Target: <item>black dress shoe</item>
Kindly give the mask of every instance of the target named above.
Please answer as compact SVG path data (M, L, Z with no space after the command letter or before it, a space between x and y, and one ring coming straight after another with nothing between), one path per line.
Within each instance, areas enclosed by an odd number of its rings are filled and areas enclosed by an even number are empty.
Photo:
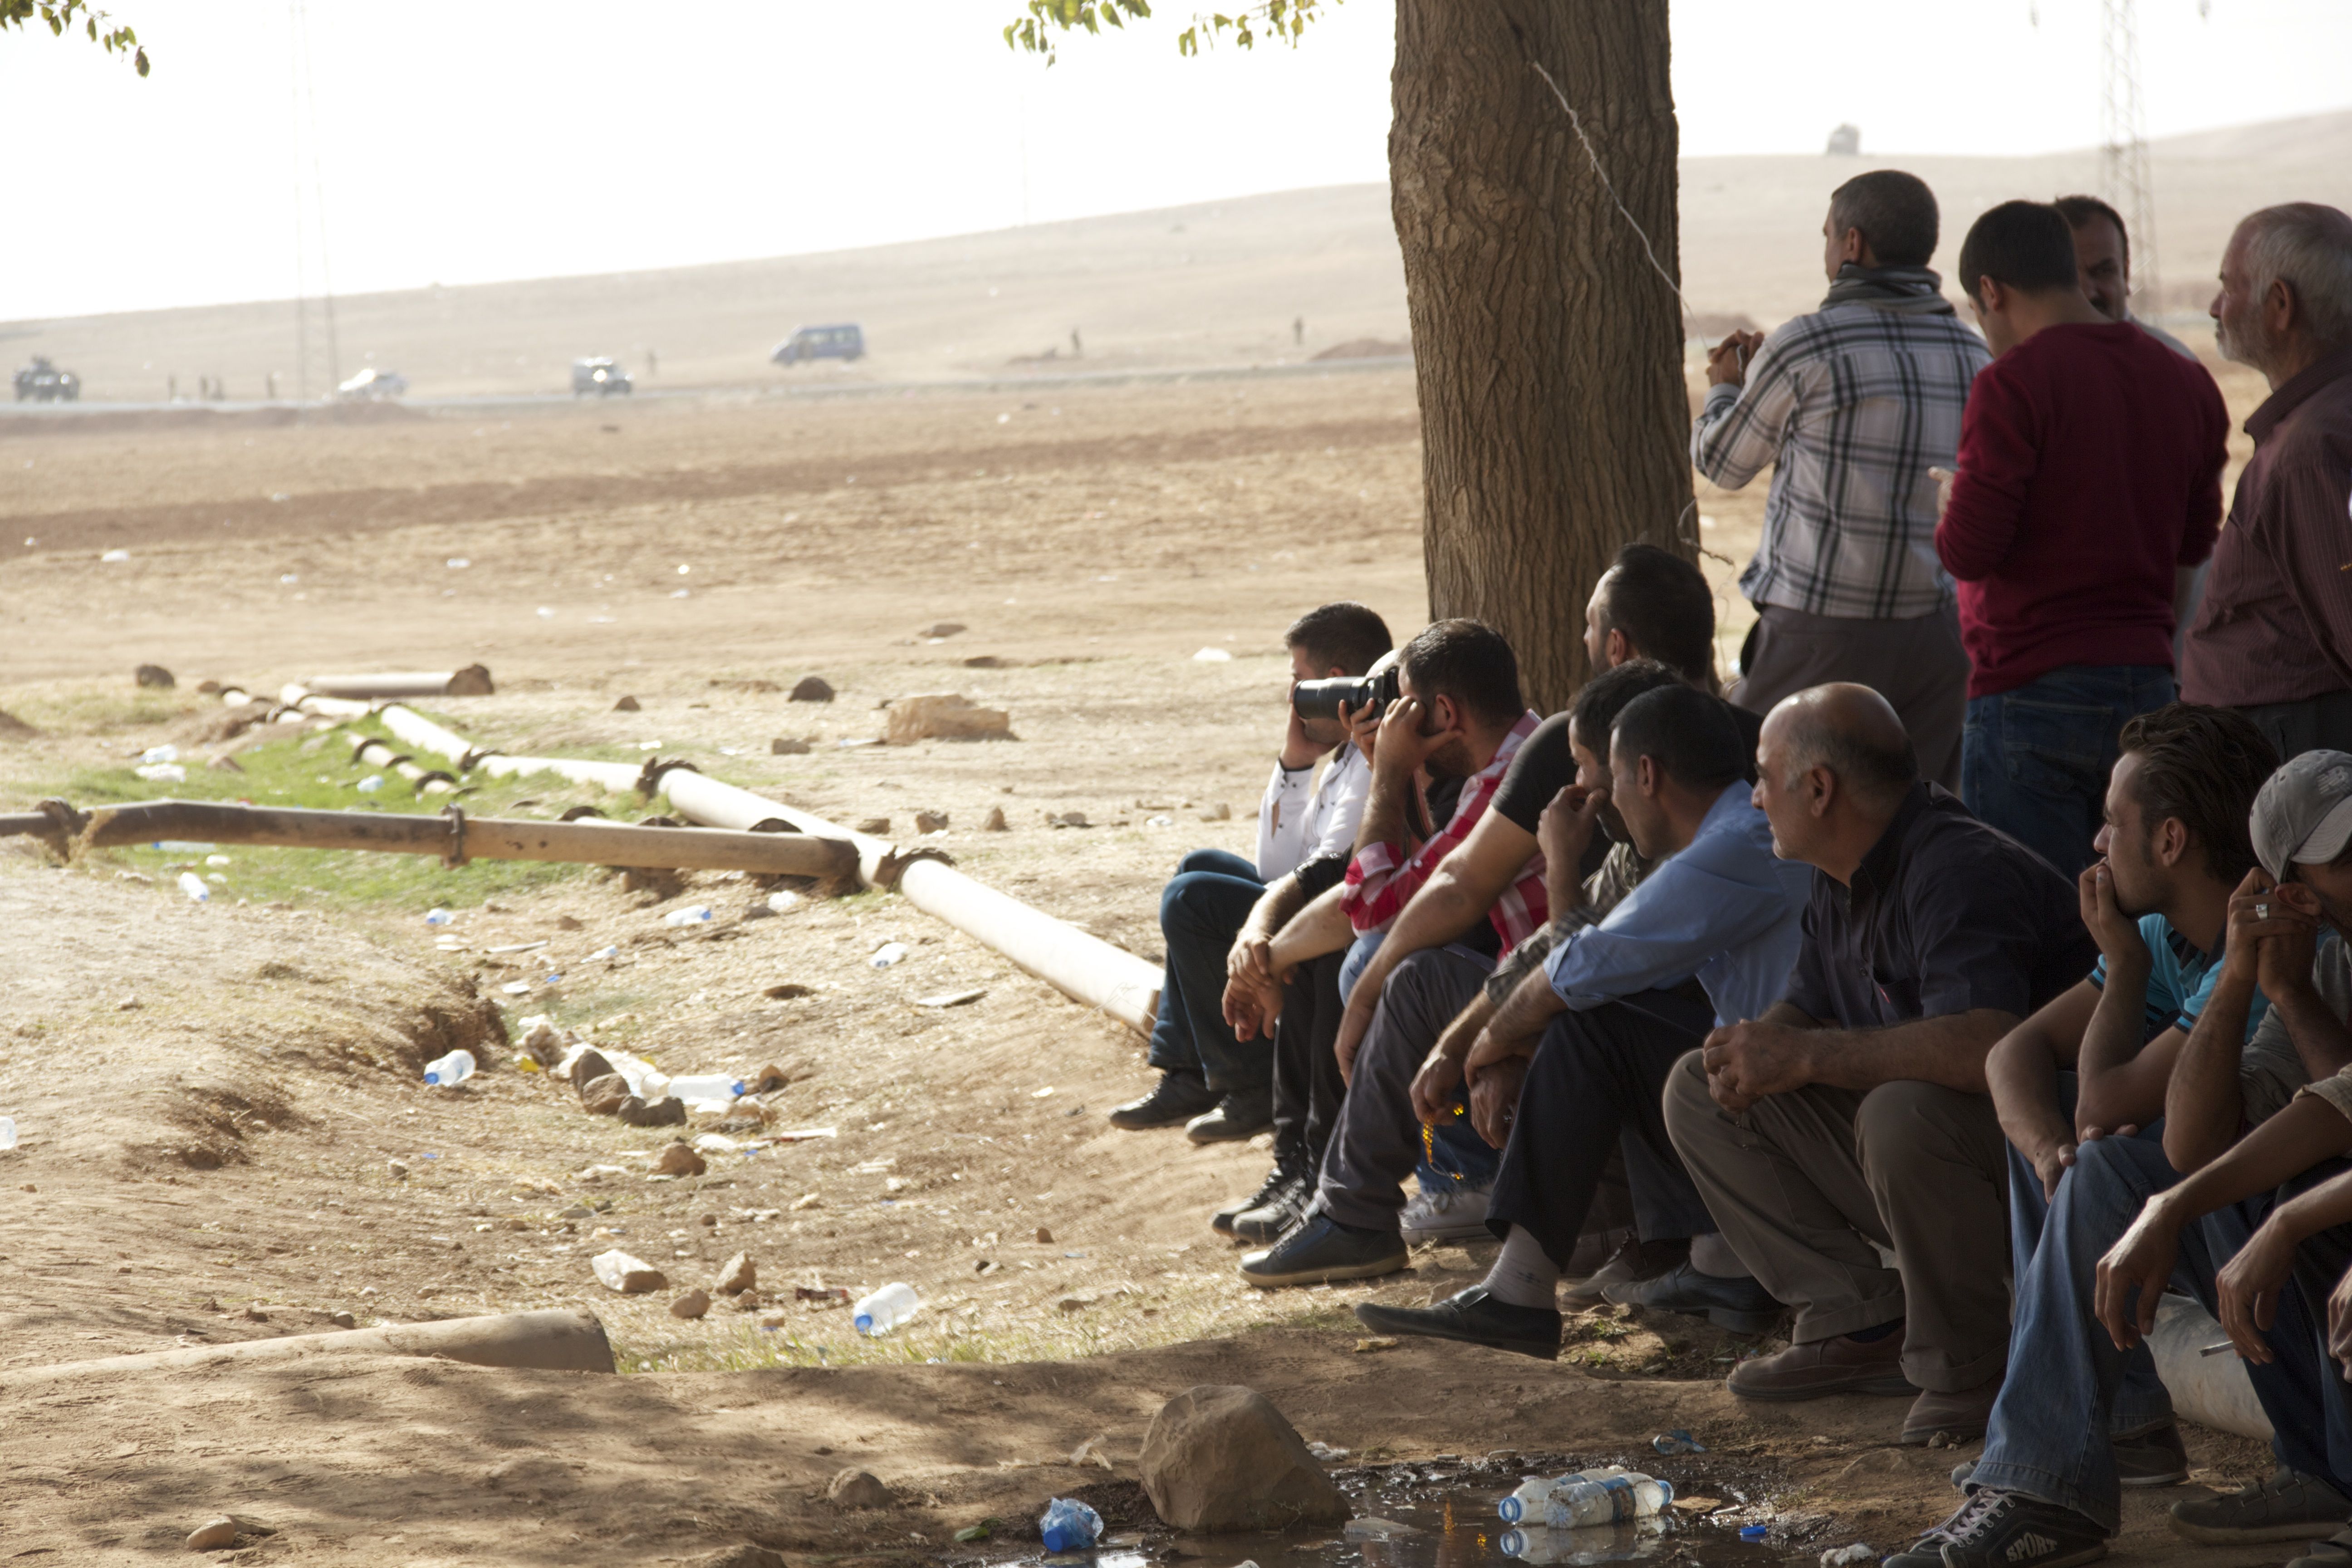
M1235 1235L1235 1224L1241 1215L1291 1194L1300 1184L1301 1177L1290 1168L1290 1163L1278 1161L1256 1192L1249 1197L1237 1201L1216 1212L1213 1216L1212 1226L1216 1233L1229 1236Z
M1236 1215L1231 1231L1237 1242L1253 1247L1272 1247L1303 1223L1309 1205L1316 1194L1317 1184L1311 1176L1301 1174L1288 1179L1288 1183L1261 1204Z
M1107 1117L1112 1125L1126 1130L1147 1130L1180 1125L1195 1118L1216 1104L1219 1098L1201 1078L1187 1073L1167 1071L1149 1095L1115 1108Z
M1396 1272L1409 1266L1409 1253L1398 1234L1343 1226L1326 1215L1318 1215L1268 1250L1245 1254L1238 1270L1245 1282L1263 1288L1313 1284L1365 1278Z
M1380 1334L1426 1336L1468 1342L1549 1360L1558 1359L1563 1318L1556 1310L1521 1307L1495 1300L1483 1283L1423 1309L1402 1308L1360 1301L1354 1310L1360 1322Z
M1271 1090L1267 1088L1234 1091L1222 1097L1214 1109L1192 1118L1185 1124L1188 1140L1197 1144L1244 1141L1270 1129L1273 1123Z
M1760 1334L1774 1327L1783 1307L1755 1279L1710 1276L1696 1269L1685 1258L1673 1268L1646 1279L1606 1286L1605 1299L1614 1303L1705 1317L1717 1327L1734 1332Z

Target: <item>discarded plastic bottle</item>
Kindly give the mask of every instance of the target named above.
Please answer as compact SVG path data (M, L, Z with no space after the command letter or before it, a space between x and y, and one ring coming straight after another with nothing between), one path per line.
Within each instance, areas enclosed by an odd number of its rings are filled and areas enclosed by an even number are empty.
M1633 1471L1598 1480L1578 1479L1555 1489L1545 1506L1545 1523L1553 1530L1613 1524L1655 1515L1673 1500L1672 1484Z
M891 1283L856 1302L853 1308L853 1324L861 1335L877 1336L887 1333L908 1320L919 1307L919 1300L913 1288L906 1283Z
M905 958L909 951L904 942L889 942L877 948L867 961L869 966L878 970L892 966Z
M477 1068L476 1060L470 1052L461 1048L453 1051L427 1064L424 1072L424 1080L428 1086L453 1087L473 1075Z
M1545 1509L1554 1491L1578 1482L1600 1482L1628 1474L1623 1466L1608 1466L1555 1477L1527 1476L1520 1486L1497 1503L1497 1516L1505 1522L1542 1529Z
M179 753L175 745L167 743L149 749L142 752L139 760L142 764L157 764L178 762Z
M665 925L671 927L682 927L694 924L709 922L715 918L710 907L698 905L672 910L663 918Z
M0 1116L0 1152L13 1151L17 1146L17 1135L16 1127L12 1117Z
M742 1081L724 1073L684 1076L671 1079L668 1086L670 1094L690 1104L698 1101L729 1101L740 1097L746 1091Z
M1041 1541L1047 1554L1090 1549L1096 1545L1102 1533L1103 1522L1098 1513L1088 1505L1072 1499L1052 1499L1040 1521Z
M437 907L427 911L425 920L428 925L437 927L452 924L455 916L448 910Z
M200 903L209 901L210 889L203 879L193 872L183 871L177 879L177 886L190 900Z
M371 794L381 792L384 785L384 780L381 774L372 774L358 782L354 787L359 793Z

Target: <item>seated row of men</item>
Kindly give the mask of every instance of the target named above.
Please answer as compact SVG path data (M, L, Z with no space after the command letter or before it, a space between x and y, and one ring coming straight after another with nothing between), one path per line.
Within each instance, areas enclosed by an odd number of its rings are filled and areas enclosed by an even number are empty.
M1694 568L1634 546L1595 591L1586 640L1601 674L1551 721L1524 709L1508 645L1476 622L1438 622L1400 650L1398 700L1337 734L1293 731L1339 750L1316 795L1276 770L1254 876L1233 875L1222 970L1181 877L1170 891L1170 986L1153 1050L1162 1087L1118 1116L1147 1126L1188 1092L1211 1138L1276 1124L1276 1168L1260 1194L1216 1220L1246 1243L1243 1277L1267 1287L1371 1277L1404 1267L1410 1237L1491 1234L1503 1246L1482 1283L1427 1308L1358 1307L1368 1326L1556 1357L1566 1303L1636 1302L1759 1333L1790 1314L1790 1348L1739 1363L1730 1391L1767 1401L1865 1392L1908 1397L1901 1438L1986 1435L1959 1509L1898 1559L1902 1568L2058 1568L2100 1556L2119 1522L2118 1487L2183 1480L2187 1457L2145 1342L2168 1284L2197 1295L2228 1330L2277 1435L2278 1474L2247 1491L2176 1505L2178 1527L2201 1542L2315 1541L2299 1568L2352 1565L2352 755L2311 751L2286 763L2237 710L2173 703L2124 726L2093 862L2074 883L1920 776L1908 736L1888 703L1864 686L1819 686L1784 700L1759 725L1710 690L1711 604ZM1361 671L1376 623L1359 606L1335 605L1293 627L1297 672ZM1269 1033L1275 1048L1253 1087L1228 1064ZM1404 1202L1414 1172L1437 1197Z

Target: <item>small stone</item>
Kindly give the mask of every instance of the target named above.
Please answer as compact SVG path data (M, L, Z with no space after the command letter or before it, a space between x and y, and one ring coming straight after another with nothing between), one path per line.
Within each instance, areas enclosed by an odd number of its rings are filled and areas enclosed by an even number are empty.
M330 1315L330 1321L341 1329L348 1331L357 1328L355 1316L348 1311L339 1310Z
M663 1149L656 1160L654 1168L656 1173L691 1176L704 1174L708 1168L707 1162L696 1150L683 1142L673 1142Z
M596 1256L591 1262L596 1279L609 1289L624 1294L642 1294L666 1289L668 1283L666 1275L647 1262L615 1248Z
M771 755L792 755L809 754L813 749L806 740L790 737L777 737L771 740Z
M1001 805L992 805L982 826L984 831L999 832L1009 831L1009 825Z
M138 1009L142 1005L136 994L126 994L117 1005L117 1011L126 1011Z
M814 994L812 987L797 983L782 983L764 988L762 995L772 1000L792 1000Z
M558 930L568 931L577 931L584 929L583 922L567 914L559 916L554 923Z
M1041 1226L1036 1228L1035 1235L1035 1242L1040 1245L1052 1245L1055 1241L1055 1237L1048 1227Z
M246 771L234 755L224 752L211 757L206 765L209 770L243 774Z
M803 1194L788 1205L788 1212L801 1212L824 1206L821 1194L814 1192Z
M225 1515L216 1517L199 1526L185 1538L187 1550L197 1552L215 1551L233 1546L237 1537L237 1527L234 1519Z
M134 679L140 688L170 689L175 686L175 679L169 669L155 664L141 664L136 668Z
M268 1322L268 1315L256 1303L245 1309L242 1315L247 1321L257 1322Z
M1160 1520L1182 1531L1288 1530L1297 1526L1342 1524L1351 1513L1348 1502L1289 1422L1263 1394L1239 1385L1200 1385L1169 1400L1150 1423L1139 1463L1142 1485Z
M391 1180L397 1182L405 1182L409 1173L406 1164L397 1160L391 1160L386 1163L387 1173Z
M789 695L788 701L831 702L836 694L835 689L821 677L810 674L797 682Z
M586 1087L607 1076L613 1075L614 1071L608 1059L593 1048L583 1051L573 1061L571 1069L571 1080L584 1092Z
M863 834L877 836L889 834L891 827L890 818L886 817L867 817L859 820L856 826L856 831Z
M917 812L915 818L915 826L918 832L927 834L947 830L950 824L949 813L938 811L921 810Z
M884 739L890 744L907 744L928 739L972 740L1013 740L1008 711L977 706L958 693L933 693L908 697L889 703Z
M634 712L641 710L641 703L632 695L624 695L614 703L613 711L620 711Z
M698 1288L690 1289L672 1301L668 1310L672 1316L684 1320L698 1320L708 1312L711 1304L711 1299L708 1292Z
M602 1115L616 1114L634 1099L625 1076L615 1072L609 1072L596 1079L585 1081L581 1090L582 1105L591 1113Z
M934 624L919 635L927 638L946 638L964 632L968 628L962 624L944 621Z
M853 1468L839 1471L828 1485L827 1499L839 1506L849 1509L877 1509L894 1507L898 1500L891 1489L868 1471Z
M225 1310L216 1299L208 1299L203 1305L202 1310L219 1314Z
M1199 820L1205 822L1215 822L1230 820L1232 815L1230 807L1226 803L1219 802L1206 807L1199 813Z
M685 1124L688 1119L684 1102L673 1095L650 1104L633 1095L624 1101L616 1114L625 1124L638 1127L655 1127Z
M757 1283L756 1264L747 1252L738 1252L722 1266L715 1289L721 1294L732 1296L754 1290Z

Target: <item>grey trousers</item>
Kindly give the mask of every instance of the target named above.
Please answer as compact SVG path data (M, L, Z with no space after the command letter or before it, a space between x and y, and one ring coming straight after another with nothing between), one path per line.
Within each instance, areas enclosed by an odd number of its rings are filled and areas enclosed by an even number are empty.
M2352 691L2338 691L2296 701L2244 707L2238 710L2269 738L2283 761L2318 748L2352 752Z
M1914 618L1888 620L1824 616L1768 604L1759 607L1759 619L1742 647L1742 678L1728 692L1728 700L1760 716L1789 695L1827 682L1854 682L1877 689L1895 710L1912 739L1922 777L1958 791L1969 662L1960 640L1956 605Z
M2009 1263L2006 1227L2007 1146L1989 1097L1916 1081L1886 1083L1864 1094L1817 1086L1766 1098L1735 1119L1710 1096L1699 1052L1693 1051L1670 1072L1663 1100L1668 1134L1727 1239L1769 1294L1797 1310L1792 1342L1803 1344L1906 1319L1902 1365L1908 1381L1926 1390L1957 1392L1975 1388L2003 1371L2010 1329ZM1880 1248L1893 1252L1896 1266L1885 1266Z
M1403 1184L1422 1158L1423 1128L1412 1105L1411 1084L1446 1026L1477 997L1494 963L1465 950L1447 948L1416 952L1398 965L1383 987L1381 1000L1354 1061L1351 1079L1322 1161L1315 1207L1343 1226L1395 1232L1404 1202ZM1612 1153L1583 1228L1587 1231L1622 1229L1632 1224L1632 1197L1622 1160Z

